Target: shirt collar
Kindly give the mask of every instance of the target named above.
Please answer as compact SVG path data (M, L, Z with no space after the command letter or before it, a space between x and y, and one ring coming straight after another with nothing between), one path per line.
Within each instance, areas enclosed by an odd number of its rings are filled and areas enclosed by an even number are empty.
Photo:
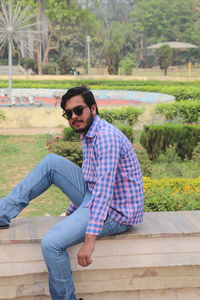
M81 134L80 138L81 140L88 137L89 138L93 138L97 133L99 129L100 125L100 120L101 120L99 116L97 115L94 119L89 129L86 134L85 136L85 134Z

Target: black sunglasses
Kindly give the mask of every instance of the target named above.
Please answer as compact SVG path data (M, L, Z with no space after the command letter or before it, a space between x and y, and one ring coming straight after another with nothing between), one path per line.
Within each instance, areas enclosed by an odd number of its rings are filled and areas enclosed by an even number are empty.
M71 110L65 110L63 114L62 115L65 119L70 120L72 117L73 113L78 116L81 116L83 112L84 108L88 107L87 105L85 106L80 105L75 107Z

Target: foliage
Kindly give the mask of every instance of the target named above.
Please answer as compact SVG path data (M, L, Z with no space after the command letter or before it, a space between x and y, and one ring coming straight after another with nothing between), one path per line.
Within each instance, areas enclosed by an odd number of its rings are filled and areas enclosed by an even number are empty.
M157 43L161 42L172 41L183 41L200 45L199 28L198 18L199 16L199 11L196 9L198 5L196 0L176 0L172 1L160 0L141 0L136 2L135 9L132 13L131 11L133 26L133 30L138 33L138 38L142 38L143 42L144 42L148 45Z
M124 133L125 137L126 136L132 143L134 139L133 132L132 128L128 125L118 125L117 128Z
M72 142L76 142L80 141L80 135L75 132L71 127L67 127L63 129L63 140L65 141Z
M156 105L155 112L164 115L167 121L168 120L172 120L176 118L180 118L182 119L184 123L188 123L197 122L200 120L200 101L179 101L181 102L169 103L163 103Z
M171 65L172 61L172 57L173 53L171 47L169 45L165 44L158 49L157 50L156 52L158 60L158 65L159 63L160 68L163 72L163 69L166 76L167 74L167 70L170 65Z
M6 118L5 113L4 112L0 110L0 121L3 120L7 119Z
M82 154L82 150L81 143L79 142L70 142L62 141L60 140L51 145L51 152L64 157L68 159L73 162L79 166L83 165L82 164L83 159Z
M138 109L134 107L130 106L126 107L124 107L120 109L114 109L116 108L108 109L101 109L100 112L100 117L106 120L110 123L115 123L120 121L124 123L125 122L129 124L131 126L135 125L138 121L139 116L141 115L143 111L142 109Z
M115 22L105 31L104 36L105 34L105 40L103 48L103 54L105 58L107 67L108 73L111 74L117 75L118 73L119 65L122 58L127 56L129 52L134 52L134 48L133 48L135 36L133 34L129 24L123 24ZM131 60L128 57L129 61Z
M199 167L200 165L200 142L198 142L196 146L193 150L192 155L192 160L198 163Z
M21 66L26 70L31 69L35 72L37 72L37 65L34 59L28 58L21 58L20 63Z
M199 198L200 194L200 177L192 179L188 178L177 178L169 179L171 178L156 179L152 179L144 176L145 200L145 211L167 211L190 210L200 210L200 203Z
M143 176L151 176L152 170L152 163L149 158L147 153L146 149L145 149L139 144L133 144L134 149L138 158L141 168Z
M75 62L75 58L74 58L72 53L71 51L67 51L61 58L59 62L59 68L60 74L64 75L69 73L69 72L73 67Z
M183 159L187 158L191 159L192 155L192 151L197 144L200 139L200 125L184 125L168 124L163 125L149 125L144 126L144 130L141 136L141 140L140 141L147 151L151 160L156 162L158 158L161 151L164 151L172 145L175 149L176 153Z
M135 66L135 57L133 55L129 54L125 56L120 62L119 67L120 65L120 69L122 73L122 74L129 75L133 74L132 73L132 71Z
M53 75L57 74L58 67L57 63L52 62L48 62L50 63L44 64L42 66L42 73L44 74L48 74Z

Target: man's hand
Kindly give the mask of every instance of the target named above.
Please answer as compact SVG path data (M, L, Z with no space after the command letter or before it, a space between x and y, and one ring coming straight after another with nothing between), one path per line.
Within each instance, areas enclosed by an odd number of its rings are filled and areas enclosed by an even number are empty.
M86 267L92 263L92 261L91 256L95 248L96 235L86 235L85 238L85 240L79 251L77 256L78 262L78 264L82 266L82 267Z

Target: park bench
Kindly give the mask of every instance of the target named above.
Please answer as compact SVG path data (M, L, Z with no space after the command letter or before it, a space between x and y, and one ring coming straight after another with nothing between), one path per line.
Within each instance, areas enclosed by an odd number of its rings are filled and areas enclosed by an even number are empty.
M81 268L77 263L76 256L80 245L72 246L69 251L78 296L88 300L192 300L200 300L200 211L183 211L181 212L159 212L145 213L144 223L133 227L131 231L117 236L104 237L98 240L93 257L93 262L88 268ZM40 248L40 242L45 233L51 226L60 221L64 217L51 216L43 217L17 218L11 222L10 230L0 230L0 300L49 300L47 271L42 256Z

